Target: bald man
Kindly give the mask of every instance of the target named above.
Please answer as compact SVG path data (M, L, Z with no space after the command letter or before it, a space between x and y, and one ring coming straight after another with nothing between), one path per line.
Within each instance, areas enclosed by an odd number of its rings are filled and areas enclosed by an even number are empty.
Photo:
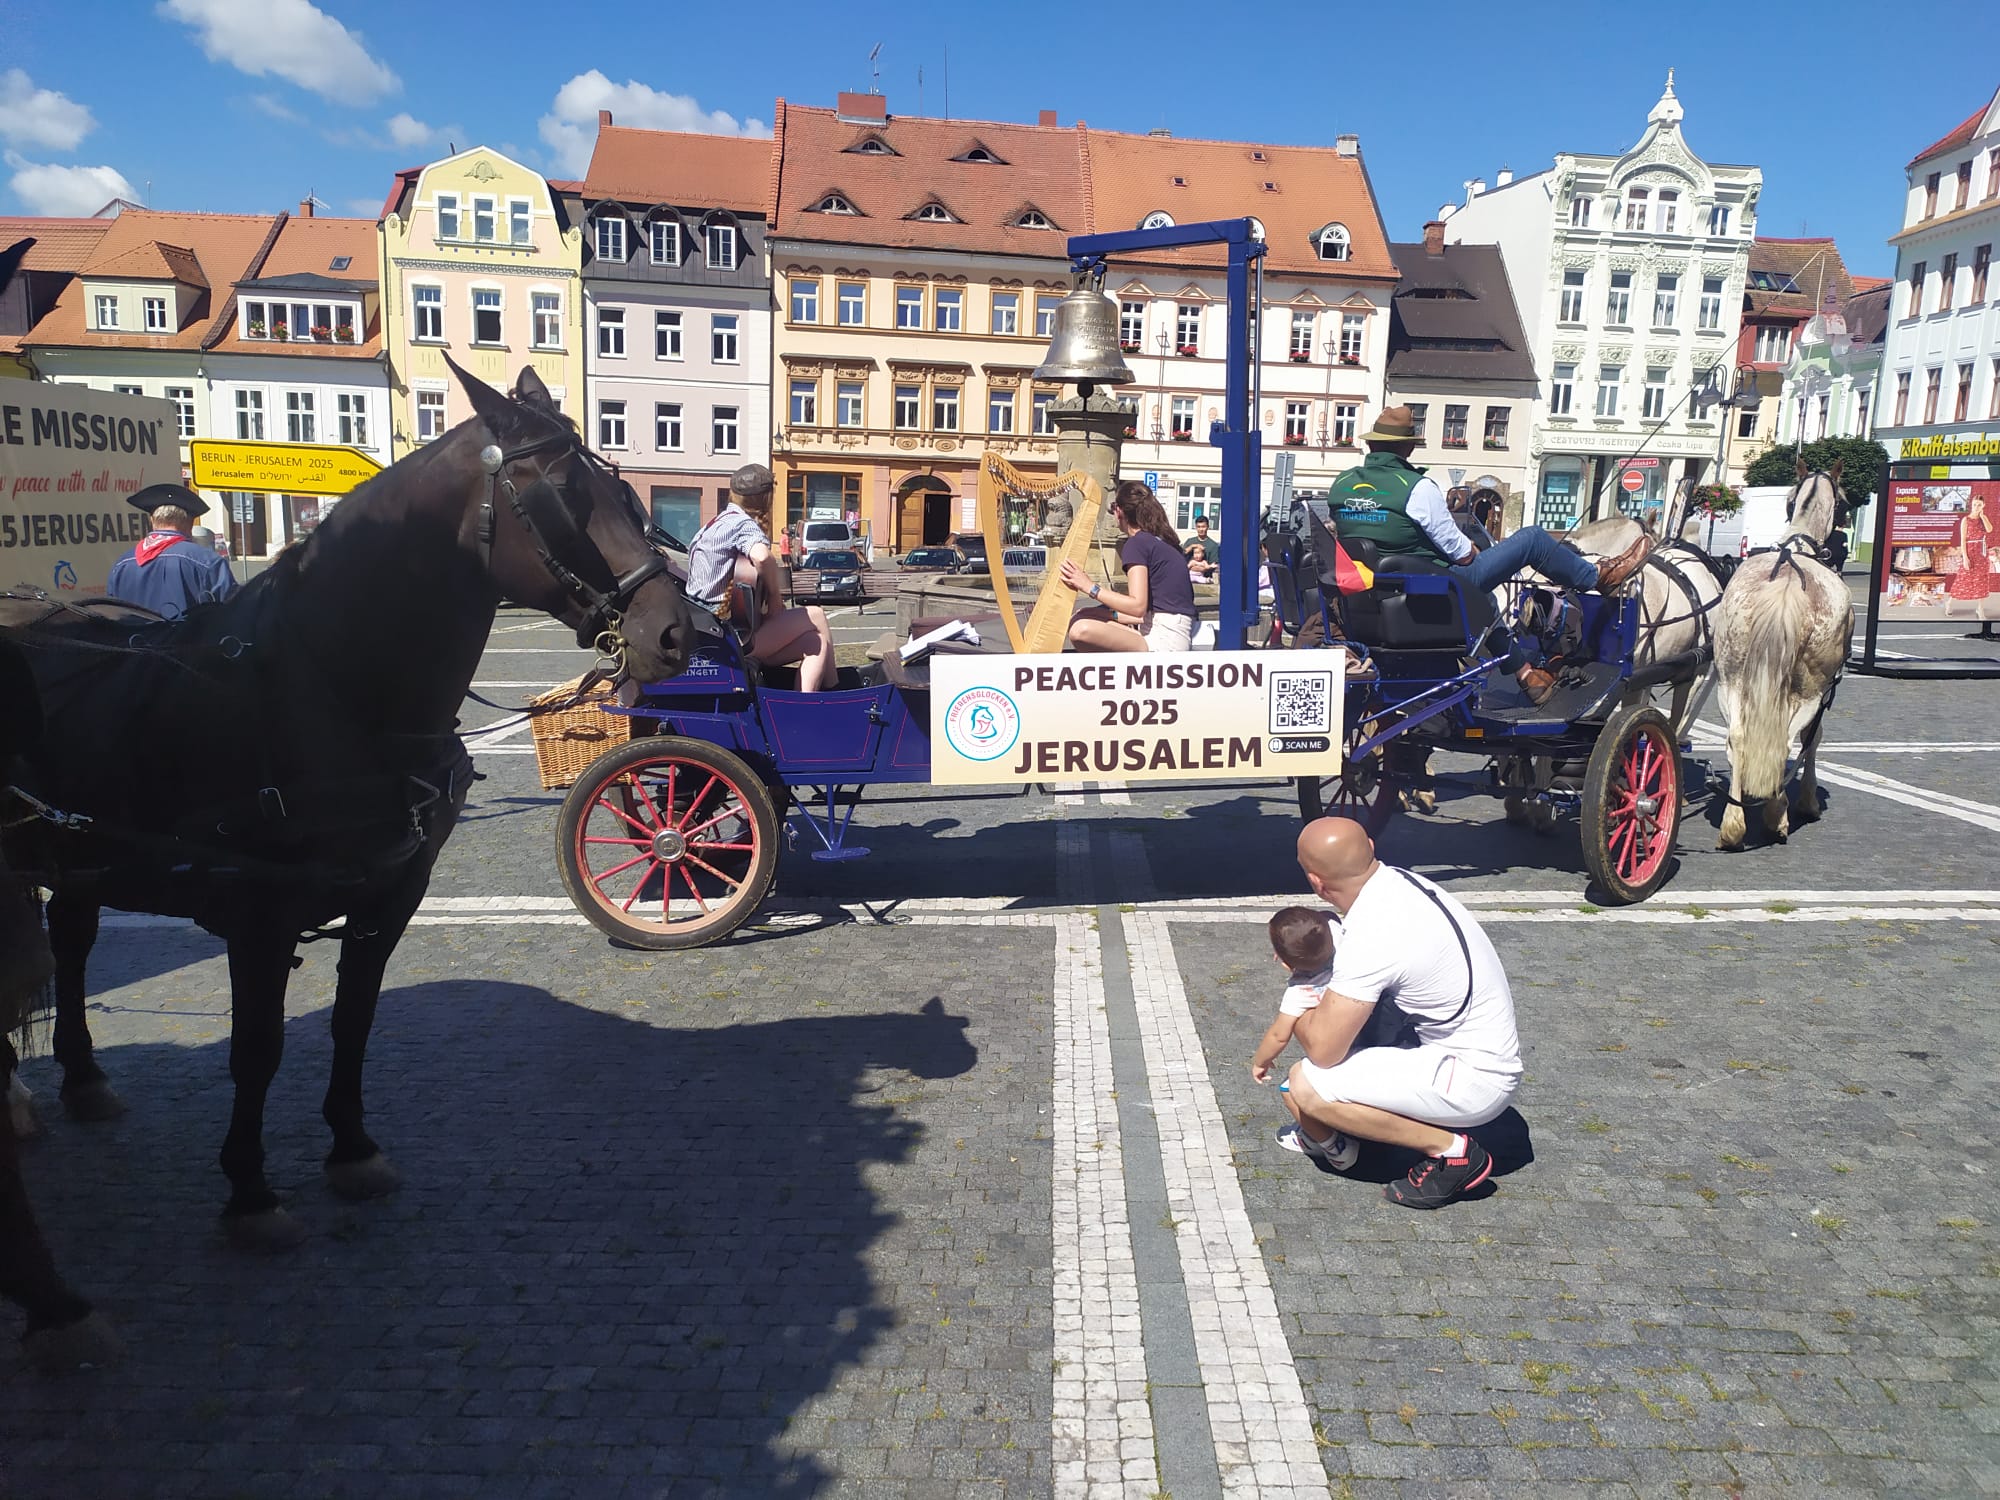
M1512 995L1498 954L1469 911L1431 882L1380 862L1365 829L1348 818L1322 818L1308 825L1298 839L1297 858L1310 886L1341 917L1331 978L1321 1002L1301 1019L1295 1032L1308 1057L1292 1068L1285 1099L1297 1122L1280 1136L1281 1143L1343 1171L1355 1164L1361 1139L1414 1148L1426 1154L1407 1176L1384 1189L1389 1201L1421 1210L1441 1207L1479 1186L1492 1172L1492 1158L1467 1132L1491 1121L1508 1107L1522 1074ZM1377 1003L1389 999L1416 1025L1419 1046L1351 1049Z

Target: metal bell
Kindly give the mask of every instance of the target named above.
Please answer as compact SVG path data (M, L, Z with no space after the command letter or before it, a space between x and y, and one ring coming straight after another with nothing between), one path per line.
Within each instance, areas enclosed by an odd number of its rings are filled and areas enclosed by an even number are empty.
M1118 341L1118 306L1112 298L1080 281L1055 309L1051 342L1042 364L1033 372L1036 379L1072 383L1080 386L1119 385L1134 382L1135 376L1124 360Z

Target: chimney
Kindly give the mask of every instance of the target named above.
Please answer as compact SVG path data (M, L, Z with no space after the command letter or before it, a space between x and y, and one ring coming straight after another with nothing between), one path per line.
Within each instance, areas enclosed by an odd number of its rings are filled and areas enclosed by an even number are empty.
M611 127L613 123L613 116L611 111L601 109L598 113L598 122L599 128Z
M1444 203L1438 210L1437 217L1440 222L1447 220L1457 211L1458 207L1457 203Z
M1358 135L1350 133L1336 136L1335 147L1336 153L1343 157L1359 157L1359 146Z
M1495 183L1496 187L1503 187L1509 184L1515 179L1511 167L1503 166L1496 174Z
M1425 223L1423 230L1423 244L1426 256L1441 256L1444 248L1444 223L1442 219L1434 219Z
M886 97L880 94L841 91L837 94L836 117L846 122L886 124Z
M1468 203L1486 192L1487 186L1484 179L1475 179L1466 184L1467 198Z
M314 214L314 201L310 195L299 202L297 216L303 218L312 218Z
M1058 114L1056 110L1045 109L1038 112L1038 125L1042 127L1054 127L1058 125Z

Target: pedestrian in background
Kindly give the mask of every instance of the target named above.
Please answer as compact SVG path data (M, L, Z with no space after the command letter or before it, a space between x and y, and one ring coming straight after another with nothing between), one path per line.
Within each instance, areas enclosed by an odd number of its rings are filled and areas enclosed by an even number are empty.
M167 618L178 618L199 604L226 601L239 587L225 560L210 546L195 543L193 518L206 512L207 504L198 493L180 484L164 483L148 487L129 498L131 505L150 514L150 533L110 569L106 591L115 598L145 607Z

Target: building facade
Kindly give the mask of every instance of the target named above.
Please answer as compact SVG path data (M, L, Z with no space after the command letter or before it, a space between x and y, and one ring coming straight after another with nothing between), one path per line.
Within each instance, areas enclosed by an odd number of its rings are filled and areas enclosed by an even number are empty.
M1839 307L1839 318L1805 324L1786 368L1776 406L1774 444L1781 447L1833 438L1871 436L1892 279L1851 277L1853 291Z
M1742 326L1735 355L1738 377L1754 379L1759 403L1732 410L1725 450L1730 482L1741 483L1744 469L1767 448L1800 430L1799 412L1788 410L1788 403L1806 402L1805 429L1833 422L1831 381L1820 379L1831 357L1833 333L1844 326L1843 310L1854 289L1835 243L1829 238L1777 238L1757 236L1752 243L1746 272Z
M581 232L575 213L580 184L553 182L483 145L396 175L379 226L382 321L392 395L388 426L392 453L399 458L472 415L445 363L445 356L496 389L511 389L522 366L532 366L565 413L581 423L584 392Z
M34 378L35 370L23 354L23 342L36 323L54 307L64 289L94 255L112 220L112 216L89 218L0 217L0 250L26 239L34 239L11 282L0 293L0 378Z
M2000 93L1996 95L1949 134L1923 150L1909 162L1903 228L1891 240L1897 251L1896 279L1885 333L1875 431L1894 459L2000 456L2000 282L1994 281L1993 253L2000 240Z
M1529 519L1557 529L1612 512L1657 516L1679 483L1698 482L1718 469L1727 431L1719 408L1702 415L1692 395L1710 379L1725 380L1740 333L1742 298L1761 182L1759 168L1707 163L1686 145L1671 77L1636 146L1619 156L1564 152L1549 168L1519 180L1503 172L1490 192L1478 181L1447 219L1447 240L1498 245L1531 343L1540 387L1529 446L1534 501Z
M727 502L729 475L744 462L769 462L772 425L772 307L767 215L773 174L771 141L616 127L608 112L601 114L595 150L582 193L582 270L587 346L585 360L590 439L648 502L657 523L684 541Z
M1499 250L1491 245L1444 244L1442 221L1430 222L1422 241L1389 246L1400 275L1392 305L1384 403L1411 407L1421 441L1411 458L1443 486L1495 491L1502 497L1507 528L1521 525L1530 476L1527 452L1538 388L1533 361Z

